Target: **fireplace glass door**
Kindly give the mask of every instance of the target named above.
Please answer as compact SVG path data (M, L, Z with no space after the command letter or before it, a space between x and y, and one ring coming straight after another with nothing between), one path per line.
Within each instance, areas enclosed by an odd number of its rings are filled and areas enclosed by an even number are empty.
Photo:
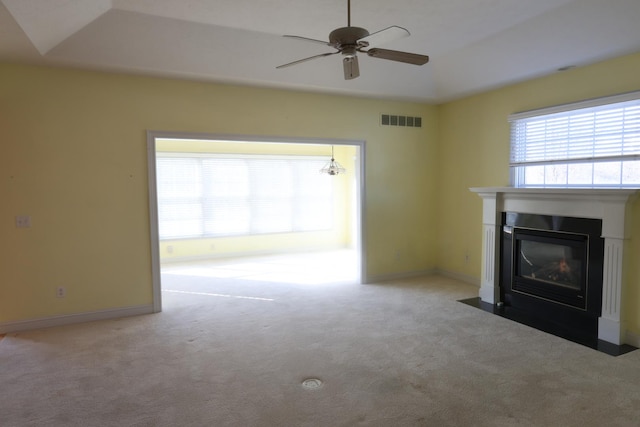
M552 231L523 229L514 226L513 231L513 274L512 287L514 291L572 306L579 308L585 308L588 261L588 235Z

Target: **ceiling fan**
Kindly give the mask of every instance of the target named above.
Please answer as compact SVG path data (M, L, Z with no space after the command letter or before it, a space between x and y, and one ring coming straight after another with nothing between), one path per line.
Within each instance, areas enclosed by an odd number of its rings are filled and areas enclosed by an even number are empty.
M350 0L348 0L348 26L336 29L329 34L329 42L293 35L284 35L287 37L329 46L337 51L316 55L281 65L275 68L280 69L318 58L325 57L341 53L343 56L344 78L348 80L356 78L360 75L358 61L357 52L365 53L371 57L384 59L416 65L425 65L429 60L429 56L379 48L369 48L370 45L376 45L409 36L409 31L399 26L392 26L371 34L364 28L351 26Z

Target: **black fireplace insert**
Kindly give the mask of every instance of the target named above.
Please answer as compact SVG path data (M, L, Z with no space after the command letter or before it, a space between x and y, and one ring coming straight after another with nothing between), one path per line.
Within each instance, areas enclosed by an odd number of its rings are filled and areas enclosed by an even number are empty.
M501 299L506 309L515 310L526 315L559 325L572 333L597 339L597 321L601 314L604 247L604 240L601 236L602 220L595 219L504 212L502 216L502 236L500 285Z

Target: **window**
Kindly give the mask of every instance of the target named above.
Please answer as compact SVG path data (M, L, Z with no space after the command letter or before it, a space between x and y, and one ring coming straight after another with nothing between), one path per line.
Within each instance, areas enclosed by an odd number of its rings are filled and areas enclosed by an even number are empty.
M313 231L330 229L333 224L333 180L318 171L327 162L325 157L247 155L237 156L157 153L157 168L159 223L160 239L214 237L272 233Z
M516 187L640 187L640 92L627 94L511 115L511 154L510 163L512 184Z

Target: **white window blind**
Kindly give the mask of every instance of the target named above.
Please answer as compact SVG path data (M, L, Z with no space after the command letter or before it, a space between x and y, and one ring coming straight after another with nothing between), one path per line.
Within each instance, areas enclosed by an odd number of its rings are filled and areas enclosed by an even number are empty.
M513 185L517 187L634 187L640 185L640 92L613 97L511 115L511 154L510 163Z
M325 230L333 227L333 180L317 171L327 162L325 157L245 155L241 157L177 155L164 155L158 152L157 163L159 229L160 239L193 238Z

